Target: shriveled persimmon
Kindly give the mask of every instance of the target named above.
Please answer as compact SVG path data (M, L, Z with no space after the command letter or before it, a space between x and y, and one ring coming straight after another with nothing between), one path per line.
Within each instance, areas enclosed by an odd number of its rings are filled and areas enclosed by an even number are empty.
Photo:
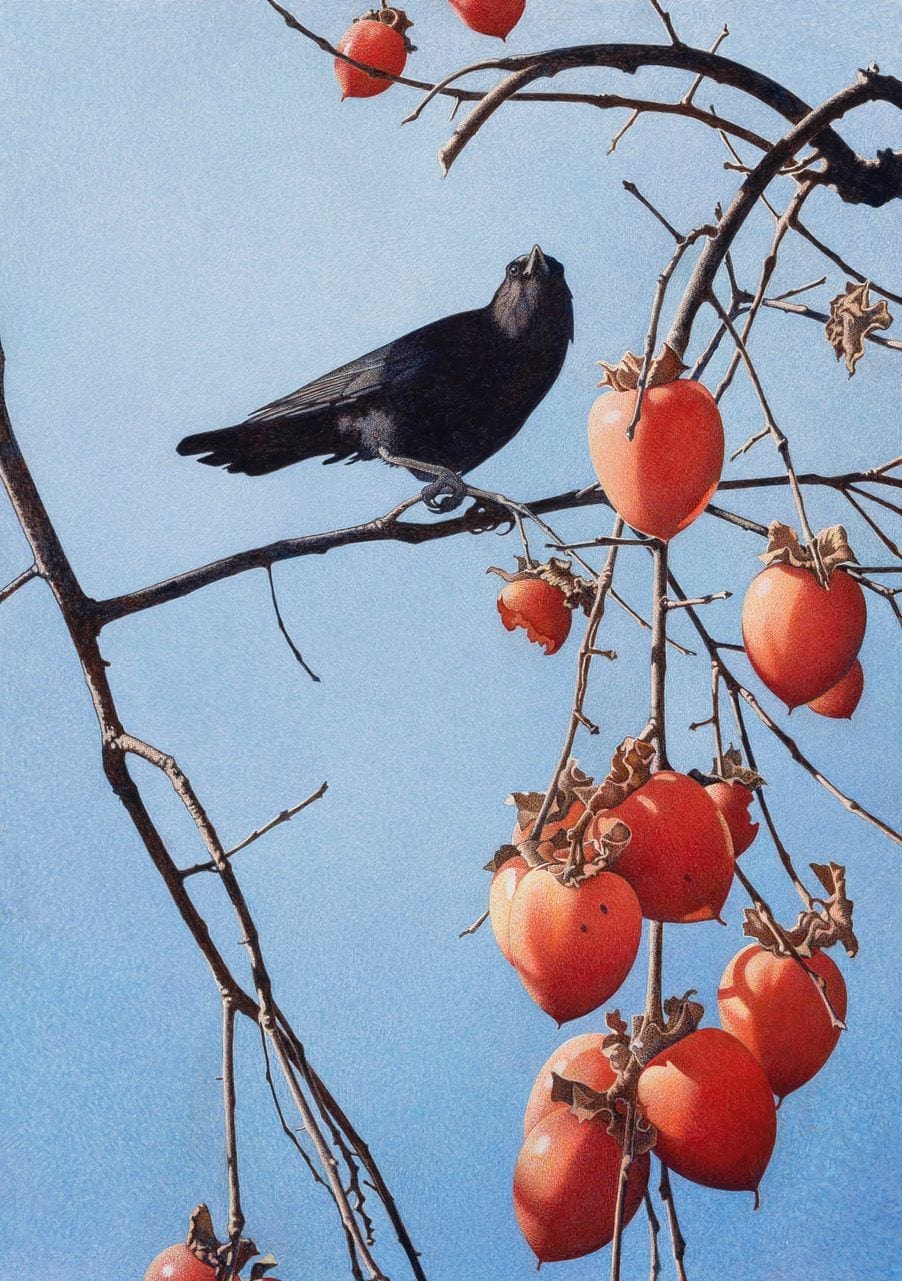
M526 0L450 0L451 6L469 28L479 33L504 39L521 19L525 10Z
M830 574L828 587L821 586L812 568L777 562L768 566L753 579L746 593L742 610L742 635L748 658L761 681L790 709L823 696L847 674L858 653L866 628L866 605L861 585L840 568Z
M834 719L849 719L856 710L862 696L864 685L864 673L860 662L856 659L844 677L821 696L808 702L807 706L821 716Z
M771 1087L758 1061L738 1039L719 1029L707 1028L693 1032L653 1058L644 1068L638 1082L638 1100L647 1120L657 1128L655 1151L665 1165L691 1181L714 1188L756 1191L769 1161L776 1137L776 1111Z
M655 774L615 808L600 813L587 832L590 841L597 823L607 823L612 817L622 821L630 830L631 838L618 857L615 871L633 887L645 918L664 922L689 923L718 917L729 892L734 872L734 859L729 827L704 787L691 777L668 769Z
M517 1221L524 1237L541 1263L579 1258L602 1248L612 1240L622 1151L600 1120L580 1121L567 1104L556 1104L529 1132L520 1150L514 1173L514 1202ZM624 1223L628 1223L642 1202L649 1176L649 1155L636 1155L630 1166L624 1204Z
M724 971L718 992L719 1018L724 1029L742 1042L760 1063L774 1093L781 1098L805 1084L825 1065L841 1035L813 982L794 958L777 956L754 944L734 955ZM824 981L827 996L840 1021L845 1019L847 1003L846 986L839 968L825 951L817 951L803 963Z
M603 1033L589 1032L570 1038L550 1056L538 1074L529 1097L524 1117L524 1137L528 1135L535 1125L558 1105L551 1100L552 1074L577 1082L599 1092L604 1092L615 1083L615 1073L602 1049L605 1037Z
M724 433L718 406L708 390L697 381L681 379L645 390L640 414L632 441L626 436L638 397L636 390L603 392L596 400L589 415L589 449L597 478L617 512L629 525L649 535L666 541L693 522L708 504L719 483L724 458Z
M403 71L408 57L408 44L404 33L411 24L402 10L395 9L373 10L354 21L338 43L338 50L356 61L392 76L399 76ZM336 58L334 64L335 75L342 92L342 98L367 98L383 93L393 85L391 79L371 74Z
M530 870L518 883L511 904L509 931L510 957L527 992L541 1008L560 1024L595 1010L622 985L634 963L641 936L641 908L633 890L619 875L599 870L574 885L564 882L560 865L554 871L542 866Z
M746 851L754 841L759 829L759 824L751 821L749 811L753 796L752 790L737 780L718 780L705 786L705 790L714 803L726 822L730 832L734 857L738 857Z
M565 603L564 593L558 588L538 578L517 579L506 584L498 596L497 607L506 630L512 631L518 627L526 630L529 640L544 647L546 654L551 655L559 650L568 636L572 622L573 612Z

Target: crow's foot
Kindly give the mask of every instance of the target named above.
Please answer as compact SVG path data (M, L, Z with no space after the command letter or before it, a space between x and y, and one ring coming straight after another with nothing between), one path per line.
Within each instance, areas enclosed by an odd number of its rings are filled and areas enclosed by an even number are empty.
M473 521L470 532L478 534L496 531L502 534L510 533L516 522L511 510L506 506L493 500L484 497L475 500L473 504L467 511L467 517Z
M467 486L456 472L445 469L422 490L421 496L428 510L437 514L445 514L459 507L467 495Z

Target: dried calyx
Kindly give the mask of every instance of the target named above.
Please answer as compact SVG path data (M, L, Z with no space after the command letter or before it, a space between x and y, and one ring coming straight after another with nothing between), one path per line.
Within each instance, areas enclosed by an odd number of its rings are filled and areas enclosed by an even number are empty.
M853 902L846 895L846 871L842 865L832 862L825 865L811 863L811 869L826 892L827 898L813 900L811 907L800 913L794 927L786 929L775 928L770 914L760 907L746 908L743 932L757 942L759 946L777 956L789 956L792 949L803 958L810 957L817 951L841 944L849 956L855 956L858 949L858 942L853 930Z
M552 1073L552 1101L567 1103L579 1120L601 1123L623 1148L636 1155L652 1149L658 1133L636 1108L636 1096L639 1077L643 1068L651 1059L697 1029L704 1012L700 1004L690 999L694 991L680 998L674 996L663 1003L663 1020L658 1021L646 1015L633 1016L631 1032L618 1010L605 1015L609 1033L602 1043L602 1049L616 1074L615 1082L606 1091L597 1091L579 1082Z
M830 301L830 317L826 325L826 336L836 355L837 360L844 359L850 377L855 373L858 362L863 356L867 337L876 330L884 330L892 324L892 317L886 301L882 300L872 305L869 298L870 282L848 282L843 293Z
M698 770L691 770L688 775L704 785L720 782L739 782L751 791L766 785L766 781L759 772L744 763L739 749L732 745L724 752L721 761L715 758L709 773L704 773Z
M210 1212L207 1204L199 1204L190 1215L186 1244L189 1250L202 1262L216 1270L216 1281L229 1274L236 1275L250 1259L260 1254L253 1240L241 1237L235 1250L231 1241L221 1242L215 1232ZM257 1260L251 1271L251 1281L261 1281L269 1270L276 1266L276 1260L271 1254Z
M353 20L357 22L362 21L377 21L391 27L404 37L405 45L408 52L415 52L415 47L409 39L406 33L414 25L404 10L386 5L380 8L368 11Z
M798 533L790 526L774 520L768 527L768 546L759 558L769 567L776 564L784 564L816 572L816 563L811 549L800 541ZM823 529L815 536L814 543L827 576L844 564L855 563L857 559L849 544L845 528L840 524Z
M518 571L513 573L496 566L489 566L486 572L496 574L508 583L523 581L542 581L561 592L564 605L571 610L581 609L587 616L590 612L596 596L595 585L574 573L571 562L564 559L551 557L546 563L534 563L521 556L517 556Z
M619 392L637 389L640 381L644 360L628 350L618 363L613 364L600 360L596 362L605 372L604 378L596 385L600 387L608 387ZM646 383L646 388L653 388L674 381L688 368L673 349L665 344L660 354L652 363Z

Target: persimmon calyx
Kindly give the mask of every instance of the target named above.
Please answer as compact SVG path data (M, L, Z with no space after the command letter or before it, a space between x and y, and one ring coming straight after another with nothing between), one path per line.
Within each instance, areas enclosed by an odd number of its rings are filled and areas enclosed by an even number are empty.
M582 771L575 759L570 757L556 784L554 799L546 820L548 824L560 821L567 815L577 800L585 804L594 789L594 779ZM544 803L546 793L532 791L528 792L513 792L506 798L505 803L517 807L517 825L524 831L531 831Z
M708 781L739 782L752 791L766 785L766 781L758 771L745 764L739 749L732 744L723 754L722 762L714 759Z
M768 527L768 546L759 558L768 567L777 564L784 564L816 572L816 564L811 549L802 543L796 531L790 526L774 520ZM835 525L821 530L815 537L814 541L823 567L828 576L841 565L858 561L849 544L845 526Z
M617 363L610 363L600 360L595 363L605 371L604 378L596 385L599 387L608 387L619 392L637 389L641 377L644 360L628 350ZM646 388L653 388L675 381L687 368L677 353L669 345L664 344L659 355L653 360L646 383Z
M866 340L873 331L889 329L893 319L886 301L882 300L872 305L869 297L870 281L859 283L853 281L847 283L843 292L830 301L830 316L825 327L826 336L835 353L837 360L844 358L849 377L854 375L858 363L864 353Z
M202 1262L215 1270L217 1279L225 1273L230 1263L234 1272L240 1271L249 1260L260 1253L253 1241L248 1238L241 1238L234 1253L231 1241L221 1242L215 1232L210 1211L206 1204L200 1203L190 1215L185 1245ZM275 1267L275 1260L269 1265Z
M654 745L643 739L628 737L615 750L608 775L590 797L588 807L593 814L612 809L619 805L630 795L651 779L651 762L655 754Z
M552 557L546 563L532 563L522 556L516 556L518 568L515 574L496 566L487 567L486 573L496 574L508 583L523 581L542 581L561 592L565 607L573 611L580 609L588 615L595 600L596 586L575 574L571 562L565 559Z
M794 927L785 930L778 926L766 911L759 907L745 909L744 934L753 939L763 949L777 956L789 956L793 948L802 958L809 958L817 951L841 944L851 958L858 952L858 943L853 926L853 914L854 902L848 898L846 891L846 869L838 863L832 862L824 865L811 863L810 868L827 893L827 899L815 900L812 907L800 913Z
M370 21L375 21L385 24L398 32L404 39L405 46L408 53L415 52L417 48L412 43L406 33L414 24L404 10L389 6L368 11L355 18L353 22Z

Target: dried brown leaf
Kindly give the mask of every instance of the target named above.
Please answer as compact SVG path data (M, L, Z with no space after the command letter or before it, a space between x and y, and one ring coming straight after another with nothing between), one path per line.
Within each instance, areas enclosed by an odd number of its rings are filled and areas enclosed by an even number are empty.
M565 817L576 800L581 800L585 805L585 793L594 791L594 780L582 771L575 759L570 757L558 780L553 803L546 822L553 823ZM517 819L518 825L524 832L531 832L545 799L545 792L513 792L506 800L507 804L516 806L518 813Z
M256 1261L251 1269L249 1281L262 1281L266 1273L277 1266L277 1261L271 1253Z
M627 1117L628 1105L626 1099L619 1093L616 1085L607 1091L599 1092L581 1083L552 1073L552 1084L551 1097L554 1102L565 1102L581 1122L600 1123L622 1148L627 1145ZM638 1112L634 1112L633 1128L630 1147L633 1156L649 1151L655 1144L658 1131Z
M845 358L846 367L850 377L854 375L858 363L864 353L866 339L872 332L889 328L893 319L886 301L882 300L872 305L869 296L870 282L857 283L851 281L845 285L845 291L830 302L830 317L826 325L826 335L838 359Z
M513 858L518 857L520 853L517 846L510 844L503 844L498 848L493 856L484 867L484 870L492 873L496 873L507 863Z
M201 1261L215 1268L219 1261L219 1251L221 1244L215 1232L210 1211L206 1204L201 1203L190 1214L186 1243L189 1250Z
M811 868L829 896L825 899L814 901L813 907L800 913L794 927L785 929L779 926L765 910L758 908L746 908L743 933L752 938L764 949L778 956L789 956L793 948L803 959L812 956L814 952L839 944L843 946L849 956L857 955L858 943L853 926L853 901L848 898L846 891L846 872L842 865L832 862L825 865L811 864Z
M604 378L598 383L598 387L608 387L616 391L634 390L638 388L644 360L628 350L618 363L614 364L600 360L596 363L606 372ZM659 355L653 360L646 386L651 388L675 381L687 367L670 345L664 344Z
M655 752L654 746L645 740L628 737L616 748L609 773L591 797L590 808L594 814L614 808L651 778L650 764Z
M236 1272L240 1271L250 1259L260 1253L253 1240L243 1237L238 1240L235 1256L234 1268ZM229 1241L219 1247L219 1257L220 1265L227 1265L232 1257L232 1247Z
M719 769L719 763L716 758L712 765L711 778L732 782L739 782L751 790L766 785L765 780L759 772L744 764L740 750L732 744L724 753L722 763Z
M631 1050L639 1065L644 1067L652 1058L696 1030L704 1013L704 1007L699 1003L690 999L696 992L691 990L682 997L673 997L666 999L663 1006L664 1022L660 1023L650 1020L642 1020L631 1041Z

